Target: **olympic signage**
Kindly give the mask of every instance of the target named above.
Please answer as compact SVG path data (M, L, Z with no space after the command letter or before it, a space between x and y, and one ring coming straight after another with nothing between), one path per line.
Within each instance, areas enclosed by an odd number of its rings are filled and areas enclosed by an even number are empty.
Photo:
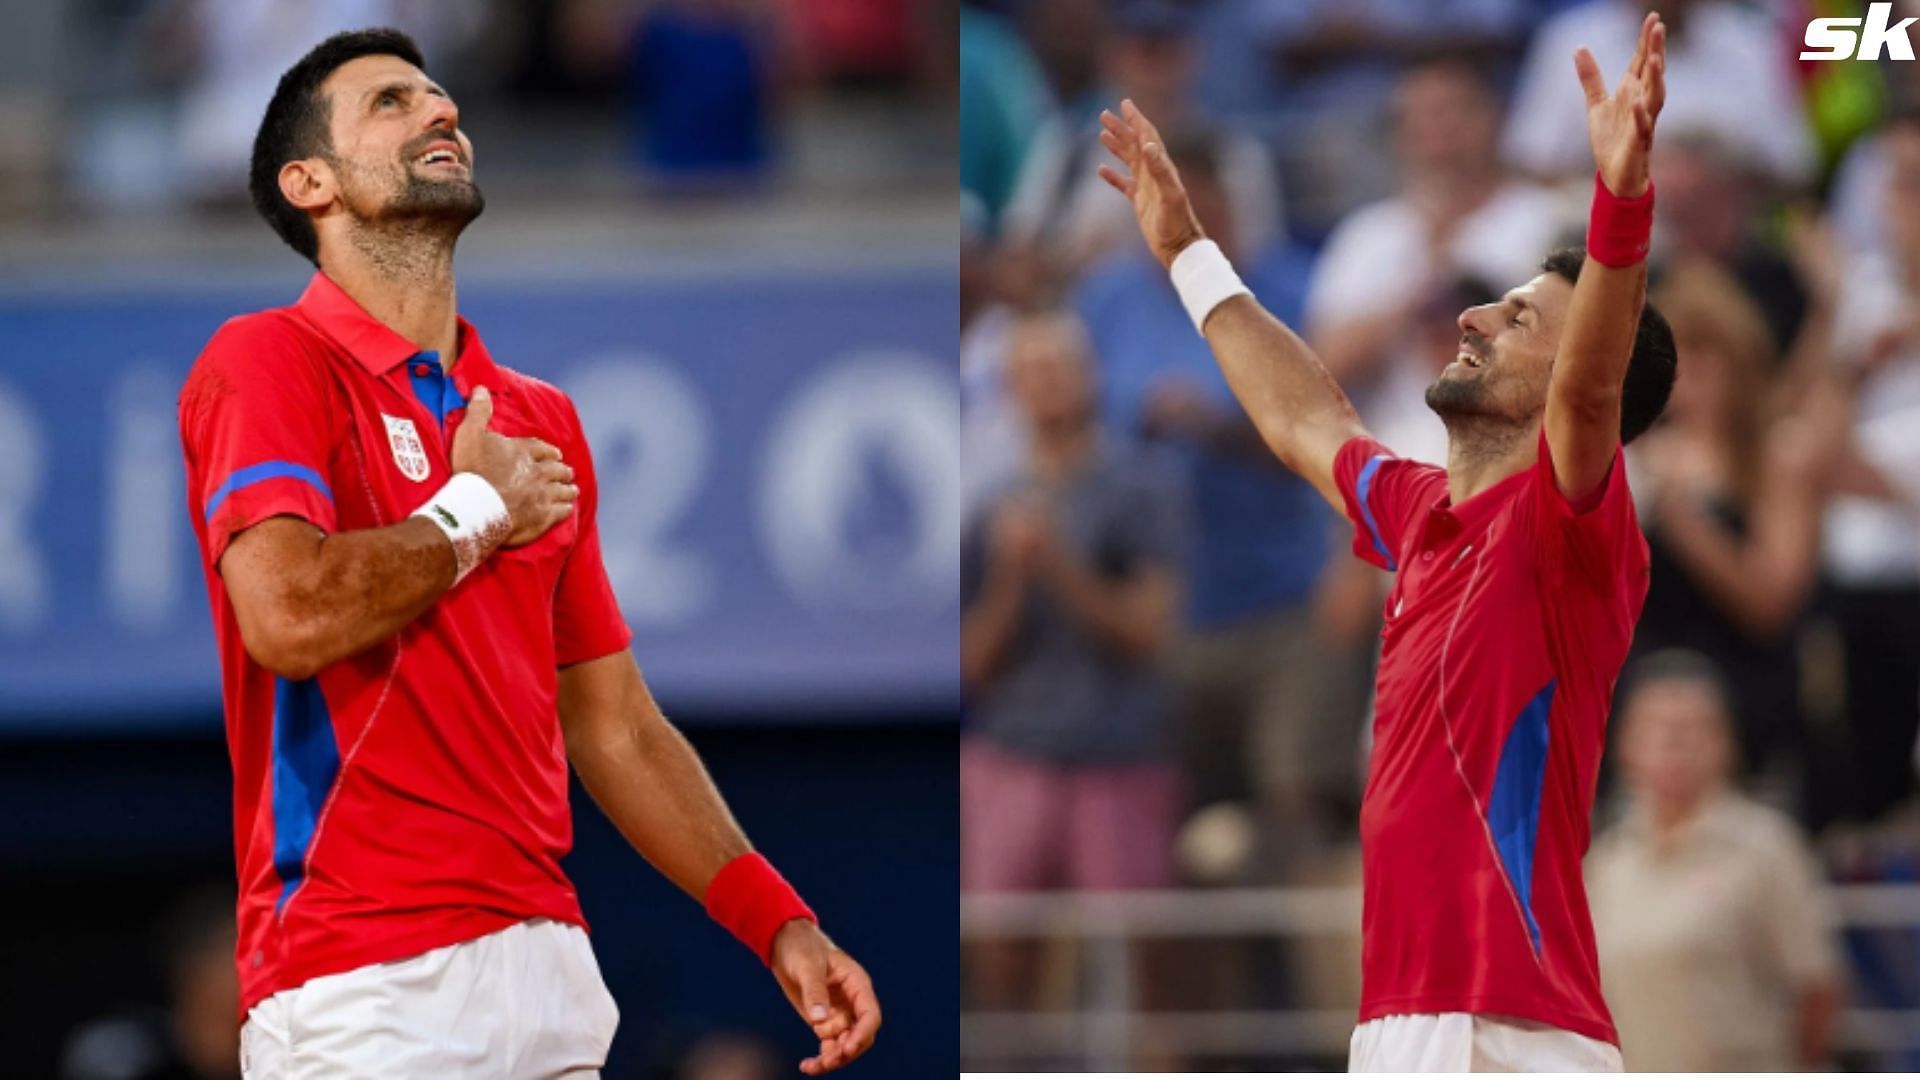
M821 719L873 711L949 712L957 707L959 470L952 269L937 267L799 274L736 272L714 279L494 282L462 287L461 303L499 361L557 384L572 395L596 456L604 556L647 675L667 704L696 714ZM296 275L265 292L259 286L0 296L0 723L157 722L218 713L218 673L201 574L188 521L175 415L178 388L194 356L220 322L235 313L291 302L302 284Z

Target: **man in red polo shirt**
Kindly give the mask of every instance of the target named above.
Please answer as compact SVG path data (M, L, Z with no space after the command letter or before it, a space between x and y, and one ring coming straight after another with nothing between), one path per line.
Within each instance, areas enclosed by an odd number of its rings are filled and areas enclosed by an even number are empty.
M1663 320L1643 303L1652 200L1647 161L1664 92L1664 26L1649 14L1628 70L1612 95L1586 49L1573 58L1587 98L1589 133L1598 168L1587 252L1551 255L1540 276L1459 317L1460 352L1426 394L1450 432L1447 470L1401 459L1369 437L1309 347L1254 302L1217 248L1204 239L1157 130L1130 102L1103 117L1103 140L1128 169L1100 171L1133 202L1140 225L1243 404L1274 452L1355 522L1357 554L1399 576L1386 602L1370 775L1360 816L1364 874L1362 1006L1350 1057L1355 1071L1619 1071L1617 1038L1602 998L1581 871L1610 695L1646 593L1649 558L1629 494L1620 448L1657 419L1675 376L1674 345Z
M249 183L256 206L281 237L319 268L298 303L226 322L197 361L179 400L189 497L221 651L228 740L234 771L243 1072L251 1079L364 1076L597 1076L618 1018L585 937L581 908L558 860L571 847L568 764L638 851L759 954L821 1042L801 1070L817 1075L855 1059L870 1045L881 1018L867 973L821 933L810 910L743 836L692 750L660 713L641 678L601 560L592 458L571 402L557 389L499 365L456 309L452 257L457 236L483 209L456 109L404 34L379 29L326 40L282 76L257 134Z

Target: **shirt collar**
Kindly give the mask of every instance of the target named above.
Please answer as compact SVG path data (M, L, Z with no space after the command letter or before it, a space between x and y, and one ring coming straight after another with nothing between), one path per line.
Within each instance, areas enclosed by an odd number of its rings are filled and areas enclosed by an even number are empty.
M371 373L380 377L424 351L372 316L323 272L316 271L296 305L309 319ZM457 318L459 351L457 370L459 381L467 385L496 385L498 371L479 335L464 318Z

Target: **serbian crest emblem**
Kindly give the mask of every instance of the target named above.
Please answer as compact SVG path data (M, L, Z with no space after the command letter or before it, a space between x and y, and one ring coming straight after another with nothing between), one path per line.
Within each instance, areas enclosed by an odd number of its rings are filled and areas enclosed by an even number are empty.
M410 480L418 482L427 479L430 469L429 459L414 422L410 419L392 417L383 413L382 418L385 423L394 460L402 475Z

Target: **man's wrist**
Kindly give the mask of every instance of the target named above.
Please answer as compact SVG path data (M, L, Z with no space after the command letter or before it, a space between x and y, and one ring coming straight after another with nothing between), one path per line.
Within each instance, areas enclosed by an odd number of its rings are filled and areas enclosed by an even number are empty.
M730 861L718 872L708 886L704 903L709 916L725 927L767 964L771 964L774 944L780 932L791 922L801 920L817 924L817 917L780 873L761 854L750 852Z
M1654 192L1652 183L1648 181L1636 196L1623 196L1612 189L1601 172L1596 171L1587 240L1588 254L1598 262L1611 268L1626 268L1644 260L1648 254L1653 216Z
M455 475L411 515L429 520L446 535L452 545L456 560L455 584L462 580L508 538L512 529L511 515L499 493L485 478L476 473L462 472Z
M1250 293L1216 243L1202 237L1187 245L1169 263L1169 276L1197 332L1204 336L1204 325L1207 317L1217 306L1234 296Z

